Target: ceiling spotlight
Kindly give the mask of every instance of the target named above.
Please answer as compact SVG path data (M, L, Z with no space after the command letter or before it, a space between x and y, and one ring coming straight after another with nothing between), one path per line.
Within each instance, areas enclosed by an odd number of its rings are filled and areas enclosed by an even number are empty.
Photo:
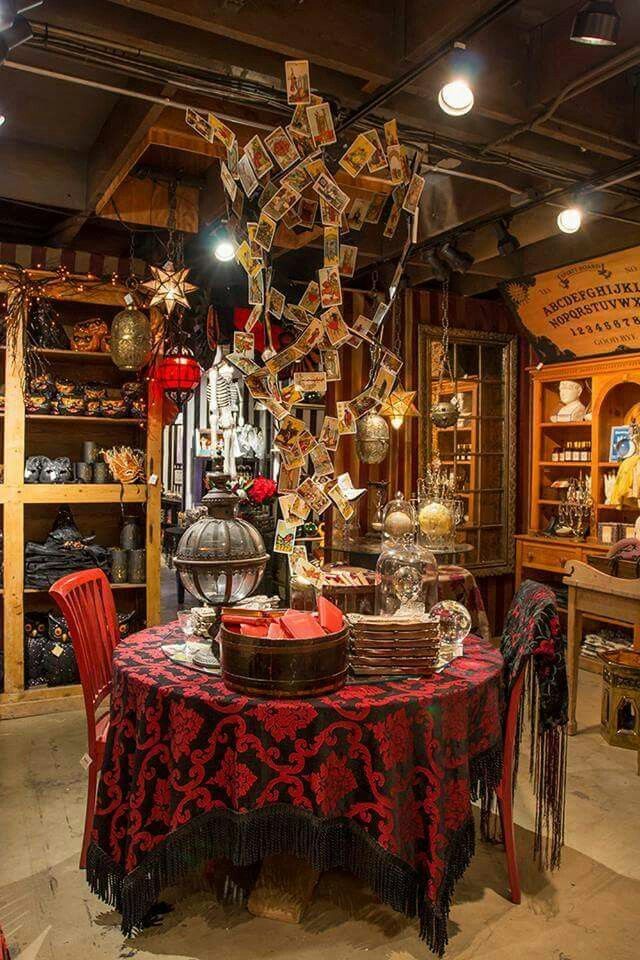
M439 258L436 250L430 249L424 254L424 263L430 268L432 276L434 279L442 281L446 280L449 275L449 269Z
M0 113L0 127L1 127L5 124L6 120L6 116L2 113Z
M564 233L571 234L576 232L580 229L582 222L582 211L577 207L570 207L561 211L557 218L557 224L560 230Z
M20 45L30 39L33 35L29 22L23 16L17 16L13 22L11 27L0 33L0 64L4 63L9 53Z
M43 0L0 0L0 32L7 30L12 26L17 16L37 7L42 5Z
M439 248L438 253L439 257L450 267L452 271L460 273L466 273L475 261L472 255L457 248L453 242L448 241Z
M504 257L512 255L520 249L520 243L517 237L513 234L509 232L507 221L499 220L495 225L498 241L497 246L499 254Z
M589 0L577 13L571 30L571 41L592 45L614 46L617 42L620 24L620 18L613 0Z
M470 86L462 79L457 79L444 85L441 89L438 96L438 103L442 110L449 115L454 116L461 116L467 114L472 108L474 104L474 95Z
M213 234L213 252L216 259L221 262L229 262L234 258L236 248L232 235L224 221Z

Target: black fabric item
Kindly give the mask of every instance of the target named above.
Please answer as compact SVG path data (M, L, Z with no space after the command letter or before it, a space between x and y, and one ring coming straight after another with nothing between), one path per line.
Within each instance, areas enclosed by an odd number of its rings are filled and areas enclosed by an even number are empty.
M79 675L74 650L71 642L59 642L47 636L45 641L44 664L44 674L49 687L79 683Z
M92 543L93 538L83 537L75 524L72 513L68 507L61 507L52 530L44 544L28 542L25 551L25 584L26 588L47 589L61 577L76 571L97 568L109 575L110 567L108 553L104 548Z
M47 615L42 612L25 613L24 629L25 637L25 679L27 687L46 684L44 661L48 638L47 633Z

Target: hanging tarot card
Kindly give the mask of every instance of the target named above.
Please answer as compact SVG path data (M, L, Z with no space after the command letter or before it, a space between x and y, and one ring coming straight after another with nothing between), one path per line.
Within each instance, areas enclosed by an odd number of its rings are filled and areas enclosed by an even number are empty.
M339 436L352 434L356 434L356 421L354 416L347 401L338 401L336 405L337 407Z
M425 183L425 178L418 175L414 174L411 179L403 201L402 208L410 214L415 214L419 204Z
M313 317L296 342L296 344L304 356L309 353L318 346L324 334L324 326L322 321L318 317Z
M244 153L248 156L256 176L260 179L268 173L273 168L273 164L260 137L256 133L247 143L244 148Z
M370 200L360 197L355 197L347 211L347 219L350 230L360 231L365 221L366 215L368 211Z
M331 476L334 472L334 467L328 450L323 443L317 443L315 447L310 452L310 457L313 464L316 476L321 477Z
M269 313L270 313L278 319L281 319L285 304L285 298L283 294L275 288L271 286L267 300L267 308Z
M288 135L282 127L278 127L265 137L265 143L268 149L282 170L286 170L291 166L299 161L300 157L296 148Z
M321 516L331 504L330 500L323 490L312 478L308 477L298 488L299 493L314 512ZM310 458L313 460L313 453Z
M314 142L317 147L324 147L336 142L337 140L330 107L328 103L323 102L319 104L307 107L307 113L310 127Z
M265 214L275 221L279 221L290 208L299 201L300 195L297 191L283 184L280 188L263 207L263 214Z
M336 209L341 216L349 204L350 200L349 196L343 191L329 174L321 173L314 182L313 188L325 201Z
M311 183L311 179L307 171L303 162L299 163L285 175L282 178L281 183L290 187L300 193Z
M369 391L365 390L352 399L349 404L351 411L357 420L380 405L380 401L373 397Z
M231 149L227 149L227 165L231 174L235 180L239 179L238 163L239 159L239 153L237 140L235 140Z
M397 376L404 364L402 360L394 353L387 348L385 348L381 359L382 366L396 376Z
M208 118L213 129L215 138L219 140L223 143L227 150L231 149L236 138L235 133L212 113L209 113Z
M234 331L233 344L233 353L238 356L243 356L253 360L255 352L255 348L254 335L245 331Z
M255 242L255 237L257 229L257 222L247 222L246 226L247 230L248 240L251 255L253 259L262 262L263 258L263 249Z
M241 184L247 197L251 197L260 185L250 161L248 155L244 154L238 162L238 172Z
M401 206L394 201L394 202L388 217L383 234L385 238L390 239L394 236L399 222L401 211Z
M312 372L294 372L293 376L294 382L301 390L302 394L309 393L317 393L321 395L326 394L327 384L327 379L325 371L314 371Z
M309 62L306 60L299 60L295 61L286 61L285 66L287 101L289 105L310 104L311 100L309 69Z
M323 233L324 258L323 263L324 267L331 266L339 266L341 254L340 250L339 231L338 226L325 226Z
M321 156L318 156L319 151L316 151L316 153L305 161L305 168L307 171L312 182L315 182L320 175L324 174L333 180L325 163Z
M295 108L288 130L289 134L298 135L305 138L310 138L314 147L312 134L306 107L307 106L298 103Z
M247 376L254 374L261 369L255 362L254 360L244 355L237 355L234 353L229 353L224 359L229 362Z
M353 277L355 271L358 251L358 247L351 245L341 244L340 248L339 269L340 274L347 277Z
M329 485L326 491L328 495L338 509L345 520L349 519L353 516L354 508L346 498L343 493L337 480L333 484Z
M344 320L341 312L336 306L321 314L321 319L324 325L324 328L333 348L337 348L348 340L350 336L350 332Z
M321 221L324 226L335 226L340 227L341 221L341 215L339 211L328 203L323 197L320 197L320 201Z
M248 281L248 303L251 305L264 305L264 278L261 271L254 277L249 276Z
M317 446L318 440L305 428L300 435L298 446L299 451L302 456L306 456Z
M270 373L274 375L278 373L297 360L304 354L294 343L274 356L268 359L265 364Z
M340 435L338 427L338 419L330 416L325 416L324 418L319 440L325 446L327 450L334 451L338 448Z
M288 524L283 520L279 520L277 524L273 552L277 553L290 555L294 550L297 524Z
M266 368L259 368L245 377L245 383L252 397L257 400L266 399L272 396L274 391L273 382L271 376Z
M357 177L373 156L375 152L375 145L363 134L359 134L355 139L351 145L339 160L340 166L353 178Z
M271 248L276 229L276 222L267 215L263 210L260 215L254 237L255 243L261 247L264 251L269 251Z
M334 348L328 348L321 351L322 362L328 382L337 381L341 380L341 371L339 351ZM345 323L345 329L348 336L348 329Z
M249 277L253 278L259 273L262 267L261 262L256 260L252 257L250 248L248 242L243 240L236 250L235 254L235 258L239 264L243 267Z
M384 130L385 140L387 148L393 145L399 145L400 143L398 134L397 121L396 119L392 119L384 124Z
M349 502L354 502L367 493L367 488L355 488L351 479L349 472L345 472L337 477L337 482L343 495Z
M302 544L297 544L288 559L290 576L294 577L297 576L300 565L308 563L308 557L306 547L304 543Z
M300 467L290 468L282 466L278 476L278 492L292 492L298 489L300 481L300 475L301 471Z
M318 272L319 278L321 302L323 308L329 308L333 306L340 306L342 303L342 294L340 277L338 267L333 266L331 267L321 268Z
M377 193L372 195L372 198L365 218L365 222L372 223L379 223L387 198L387 194L379 194Z
M313 314L315 313L320 305L320 295L318 283L314 281L310 281L300 301L299 306L307 312Z
M224 188L228 194L232 202L235 200L237 189L237 185L230 172L225 162L221 159L221 177Z
M373 146L374 150L373 154L367 162L368 171L372 173L388 167L388 163L385 150L380 139L379 133L375 128L365 132L364 135L370 142Z
M318 207L318 200L302 197L302 198L298 205L298 211L300 219L300 223L306 228L309 229L313 228Z
M400 184L404 182L404 162L402 148L400 145L392 145L388 147L387 153L389 164L391 182L394 184Z
M190 126L196 133L209 142L212 143L214 139L214 129L206 116L188 107L185 116L186 124Z

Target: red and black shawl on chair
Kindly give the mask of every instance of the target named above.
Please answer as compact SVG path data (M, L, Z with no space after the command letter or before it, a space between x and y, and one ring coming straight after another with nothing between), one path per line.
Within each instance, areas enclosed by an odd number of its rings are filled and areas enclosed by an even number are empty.
M0 928L0 960L11 960L8 946L1 927Z
M548 587L527 579L521 585L511 605L503 632L501 650L505 663L505 688L508 696L522 671L527 671L525 678L526 696L521 701L516 742L515 768L516 772L526 699L528 703L531 738L530 773L536 798L536 813L534 855L541 867L554 869L559 866L564 837L568 702L568 689L564 645L554 592Z

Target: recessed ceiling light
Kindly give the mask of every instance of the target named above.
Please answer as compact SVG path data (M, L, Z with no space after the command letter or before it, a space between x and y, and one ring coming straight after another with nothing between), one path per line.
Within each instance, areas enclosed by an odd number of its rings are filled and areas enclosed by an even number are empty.
M438 96L438 103L442 110L449 115L456 116L461 116L467 114L472 108L474 104L474 95L469 85L463 79L458 79L444 85L441 89Z
M580 43L593 45L614 46L617 42L620 24L620 18L613 0L590 0L577 13L571 30L571 40Z

